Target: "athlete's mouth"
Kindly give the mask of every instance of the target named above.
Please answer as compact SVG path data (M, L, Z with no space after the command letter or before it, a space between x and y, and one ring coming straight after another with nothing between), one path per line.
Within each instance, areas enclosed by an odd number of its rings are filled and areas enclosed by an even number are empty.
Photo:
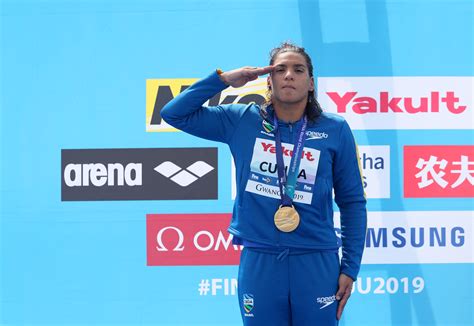
M286 85L282 87L283 89L287 88L294 89L295 91L296 88L292 86L288 85Z

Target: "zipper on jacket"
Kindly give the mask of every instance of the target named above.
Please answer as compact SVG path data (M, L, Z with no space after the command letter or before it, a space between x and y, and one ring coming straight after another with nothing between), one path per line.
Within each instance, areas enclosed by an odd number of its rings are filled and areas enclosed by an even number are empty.
M293 143L293 125L290 121L289 126L289 143Z

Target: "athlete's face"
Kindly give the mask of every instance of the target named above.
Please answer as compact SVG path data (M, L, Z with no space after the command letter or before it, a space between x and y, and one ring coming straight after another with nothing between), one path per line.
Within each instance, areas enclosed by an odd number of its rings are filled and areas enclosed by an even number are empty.
M267 83L271 87L272 95L272 101L284 104L295 104L303 101L307 102L308 92L314 90L314 78L309 76L309 71L304 56L294 52L285 52L278 55L273 63L274 69L271 74L267 79Z

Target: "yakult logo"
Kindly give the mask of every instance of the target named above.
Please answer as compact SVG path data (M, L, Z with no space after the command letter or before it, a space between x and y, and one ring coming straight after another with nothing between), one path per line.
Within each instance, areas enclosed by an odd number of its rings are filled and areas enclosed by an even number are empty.
M264 152L268 152L274 154L276 153L276 147L273 143L269 143L261 142L262 148ZM302 151L302 153L301 158L309 161L313 161L315 160L310 151ZM294 156L293 155L293 150L288 148L283 145L282 144L282 148L283 156L290 157Z
M192 214L184 215L172 214L168 215L154 214L149 214L147 217L147 265L152 266L175 265L237 265L239 261L241 247L232 244L233 237L226 230L230 222L231 214Z
M440 112L440 108L445 109L454 114L460 114L466 110L466 106L458 104L460 98L455 96L455 92L447 91L443 97L441 92L431 92L430 96L423 97L406 97L394 96L388 92L380 92L378 97L362 96L356 92L347 92L343 93L333 92L326 93L336 106L338 113L345 113L350 109L355 113L359 114L376 113L376 112L385 113L391 112L396 113L407 113L414 114L424 112Z
M471 129L470 124L474 117L472 91L473 77L342 77L340 78L318 78L318 97L323 107L346 118L353 129Z

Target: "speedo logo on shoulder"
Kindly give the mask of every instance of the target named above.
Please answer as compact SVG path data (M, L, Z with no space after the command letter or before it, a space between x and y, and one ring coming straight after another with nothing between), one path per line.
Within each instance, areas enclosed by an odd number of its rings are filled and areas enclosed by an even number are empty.
M306 133L307 138L308 136L307 140L322 139L327 139L329 137L327 133L324 132L308 131Z
M161 117L160 113L164 106L178 95L189 87L199 79L146 79L146 132L176 132L178 130L168 125ZM248 104L253 102L260 105L265 102L265 96L267 85L265 78L259 78L248 83L244 87L236 88L229 87L221 92L215 95L204 104L204 106L214 106L226 104Z
M306 134L307 137L306 140L311 140L326 139L330 136L325 132L307 131ZM274 126L269 122L265 120L262 121L262 126L264 130L265 131L261 131L261 133L271 137L274 137L273 130L274 132Z

